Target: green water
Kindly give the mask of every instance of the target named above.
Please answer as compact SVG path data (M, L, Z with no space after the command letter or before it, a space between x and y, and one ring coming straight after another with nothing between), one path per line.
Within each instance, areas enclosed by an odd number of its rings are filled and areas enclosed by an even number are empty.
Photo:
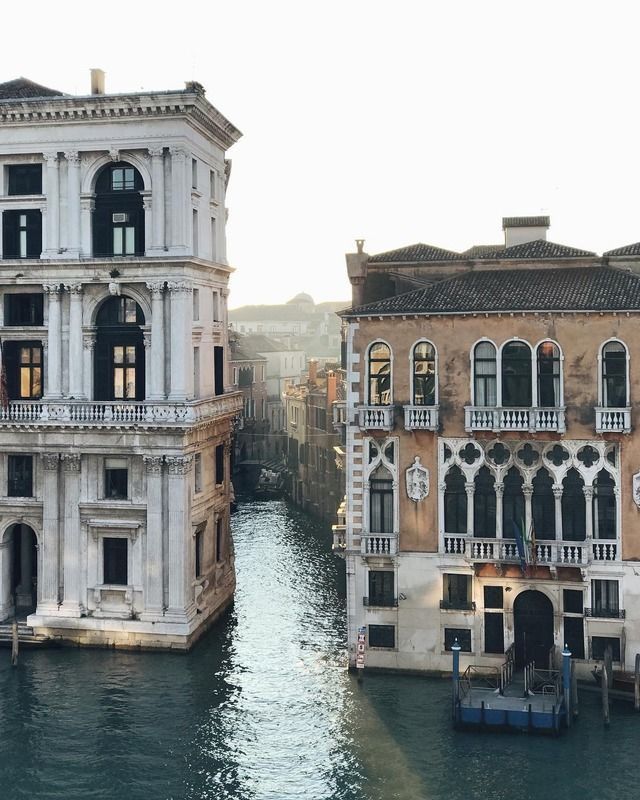
M244 504L234 518L238 587L235 607L189 656L79 650L22 651L19 669L10 668L8 650L0 650L0 800L19 798L156 800L210 798L237 800L439 800L451 799L532 800L640 797L640 718L626 705L614 705L610 730L602 728L596 696L584 696L579 724L557 741L523 735L455 733L449 722L449 682L398 676L367 676L361 687L345 670L344 564L330 554L330 532L280 502Z

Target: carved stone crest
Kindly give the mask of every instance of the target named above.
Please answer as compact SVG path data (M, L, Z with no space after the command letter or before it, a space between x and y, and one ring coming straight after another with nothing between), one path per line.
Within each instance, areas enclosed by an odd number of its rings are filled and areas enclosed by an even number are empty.
M413 465L406 470L406 483L407 497L417 503L429 495L429 470L420 463L420 456L415 456Z
M640 507L640 472L635 473L632 478L633 499L636 505Z

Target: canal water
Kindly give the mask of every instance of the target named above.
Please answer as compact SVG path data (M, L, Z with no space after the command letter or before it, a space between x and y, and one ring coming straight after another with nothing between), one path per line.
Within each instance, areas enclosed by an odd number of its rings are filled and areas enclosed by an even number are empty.
M361 686L346 670L344 566L330 551L331 532L279 501L243 504L233 519L238 585L235 607L189 655L78 650L23 651L18 669L10 668L8 650L0 650L0 800L19 798L59 800L167 800L213 798L235 800L530 800L637 797L639 774L640 718L626 705L614 706L610 730L602 728L596 696L584 696L579 724L558 740L516 735L453 732L449 719L449 682L394 675L368 675Z

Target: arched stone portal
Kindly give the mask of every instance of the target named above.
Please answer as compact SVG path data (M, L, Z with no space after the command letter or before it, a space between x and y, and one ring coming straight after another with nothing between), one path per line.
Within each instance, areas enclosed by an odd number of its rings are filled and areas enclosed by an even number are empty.
M534 660L538 669L547 669L549 652L554 642L554 614L552 604L548 597L541 592L533 590L529 590L520 593L514 600L514 622L516 667L521 668Z
M21 523L15 523L7 528L0 542L0 620L12 616L14 611L20 616L25 616L36 608L37 600L37 538L31 526Z

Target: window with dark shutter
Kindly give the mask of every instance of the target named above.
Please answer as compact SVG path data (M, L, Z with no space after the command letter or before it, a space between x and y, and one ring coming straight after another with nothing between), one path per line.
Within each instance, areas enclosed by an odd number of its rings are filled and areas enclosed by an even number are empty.
M104 577L103 584L118 585L128 585L128 540L125 538L115 538L105 537L103 540Z

